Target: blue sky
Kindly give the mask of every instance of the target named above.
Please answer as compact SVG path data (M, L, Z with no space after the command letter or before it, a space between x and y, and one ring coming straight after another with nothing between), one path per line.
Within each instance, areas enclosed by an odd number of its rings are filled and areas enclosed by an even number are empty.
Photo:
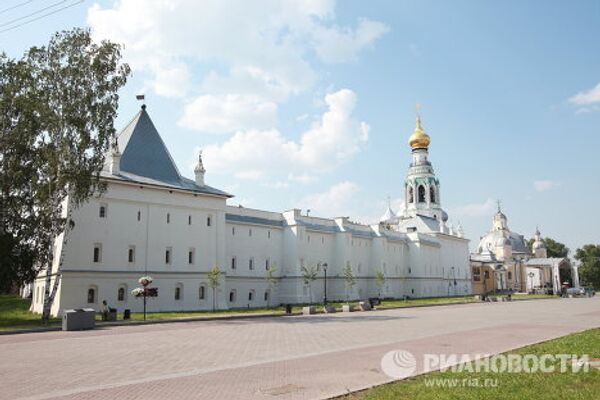
M76 26L91 26L97 38L109 38L126 44L125 56L135 72L123 91L118 126L122 127L139 109L134 94L145 93L150 114L183 174L191 177L196 152L203 147L209 184L236 194L232 204L279 211L295 207L312 209L312 215L345 216L371 223L383 213L388 195L398 210L410 154L406 141L414 126L415 103L421 103L424 126L432 138L430 157L442 184L441 200L453 223L460 221L473 244L489 229L497 198L501 200L511 229L530 237L539 223L542 234L566 243L572 250L585 243L598 243L600 186L598 149L600 145L600 1L340 1L324 0L288 1L163 1L121 0L82 3L22 27L0 33L0 49L15 57L31 45L45 43L52 32ZM0 31L8 21L55 3L49 0L35 0L11 11L1 12L22 0L6 0L0 9Z

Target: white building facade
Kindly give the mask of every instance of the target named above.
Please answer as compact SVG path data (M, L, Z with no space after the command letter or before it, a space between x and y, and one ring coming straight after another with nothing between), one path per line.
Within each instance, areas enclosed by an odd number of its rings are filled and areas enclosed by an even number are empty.
M419 120L410 142L414 154L406 183L406 207L398 216L389 208L381 222L373 225L358 224L345 217L329 219L304 215L296 209L281 213L230 206L226 202L232 195L207 185L204 178L205 170L200 155L193 180L182 177L144 107L120 134L108 156L102 179L107 182L107 191L75 209L66 211L76 225L56 240L53 278L60 276L58 292L51 313L59 316L64 309L87 307L99 309L103 300L120 311L127 309L136 312L142 310L142 300L131 295L141 276L150 275L154 280L152 287L158 288L158 297L148 300L148 311L183 311L213 309L213 291L208 285L208 272L217 265L223 273L216 292L216 307L220 309L258 307L290 303L322 302L326 288L328 300L363 299L380 296L385 298L426 297L469 294L472 290L467 239L463 238L462 230L446 226L447 215L441 208L439 183L427 158L429 138L423 131ZM32 311L42 312L46 272L42 271L32 286ZM356 279L356 285L348 289L344 282L344 270L349 265ZM307 285L302 275L303 267L316 269L316 279ZM375 274L380 271L385 275L385 282L378 286ZM267 280L268 269L276 279Z

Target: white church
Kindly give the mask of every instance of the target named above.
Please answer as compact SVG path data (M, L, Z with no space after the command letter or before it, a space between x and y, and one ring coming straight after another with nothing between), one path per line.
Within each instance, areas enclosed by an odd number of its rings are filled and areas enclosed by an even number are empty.
M158 297L149 299L148 311L175 311L212 309L214 296L206 278L215 265L222 271L221 282L216 292L217 308L223 309L272 306L280 304L322 302L326 291L328 300L365 299L380 295L385 298L424 297L471 294L472 290L468 243L459 226L456 230L447 225L448 216L441 206L440 184L428 159L429 136L424 132L419 118L409 142L412 149L412 159L405 182L405 208L397 213L388 208L380 222L370 225L355 223L346 217L324 218L306 215L296 208L282 213L226 205L232 195L206 184L204 167L200 155L193 180L182 177L143 105L140 111L119 135L109 154L101 178L108 184L105 192L70 212L75 227L56 239L53 273L60 273L59 289L51 311L53 316L72 308L91 307L99 310L103 300L120 312L127 308L136 312L142 310L142 300L131 295L141 276L150 275L154 280L152 287L158 288ZM32 285L32 311L42 312L46 271L42 271ZM348 294L344 282L343 269L351 267L357 283ZM317 270L317 279L306 285L302 277L302 267L311 267ZM377 286L375 276L380 271L386 276L383 285ZM266 278L269 268L277 283L269 285Z

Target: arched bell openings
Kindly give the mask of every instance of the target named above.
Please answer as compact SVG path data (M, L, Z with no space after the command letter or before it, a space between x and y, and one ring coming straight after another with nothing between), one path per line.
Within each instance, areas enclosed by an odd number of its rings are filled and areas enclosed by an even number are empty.
M426 201L426 191L424 185L419 185L418 188L418 202L421 203L425 203Z
M414 189L412 185L409 185L408 190L408 203L413 203L414 201Z
M430 203L435 203L437 202L436 195L436 189L434 185L430 186Z

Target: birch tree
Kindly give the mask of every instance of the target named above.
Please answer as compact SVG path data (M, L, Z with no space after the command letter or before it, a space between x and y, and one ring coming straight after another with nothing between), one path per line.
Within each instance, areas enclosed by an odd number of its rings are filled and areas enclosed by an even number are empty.
M121 46L107 41L93 42L89 30L75 29L56 33L47 46L30 48L21 59L12 59L0 53L0 212L3 224L2 247L11 246L5 253L25 247L35 258L25 265L26 270L11 270L6 274L13 280L12 285L20 285L31 280L45 268L45 285L42 320L47 321L60 282L62 258L60 253L55 254L56 239L68 240L68 232L76 226L70 218L70 213L91 196L101 194L105 188L99 176L103 166L106 153L115 134L114 121L117 115L119 89L125 84L130 71L128 65L121 63ZM2 268L24 268L9 263Z
M317 267L313 265L314 266L305 266L301 267L301 273L304 285L308 286L310 303L313 304L312 293L312 284L317 278L318 272Z

